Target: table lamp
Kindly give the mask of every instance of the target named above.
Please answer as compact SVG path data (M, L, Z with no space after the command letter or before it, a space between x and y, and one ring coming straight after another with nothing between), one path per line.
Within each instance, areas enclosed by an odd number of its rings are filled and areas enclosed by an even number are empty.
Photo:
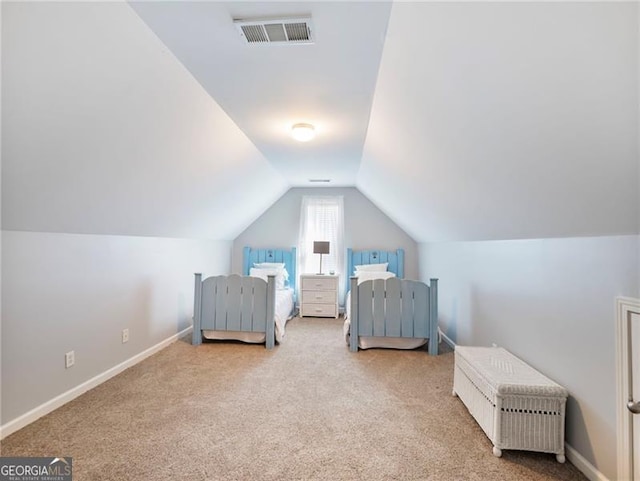
M330 241L313 241L313 252L316 254L320 254L320 270L319 274L322 275L322 254L330 254Z

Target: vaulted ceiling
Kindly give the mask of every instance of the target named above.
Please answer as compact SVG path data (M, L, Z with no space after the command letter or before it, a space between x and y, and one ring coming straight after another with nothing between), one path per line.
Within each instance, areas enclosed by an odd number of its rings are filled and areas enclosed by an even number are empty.
M331 186L354 186L362 153L391 4L387 2L372 3L344 2L155 2L130 2L133 8L264 155L293 186L308 186L310 179L331 179ZM248 45L234 25L234 19L284 19L305 16L311 17L313 43L267 44ZM296 123L310 123L316 127L317 135L313 142L301 143L291 137L291 126Z
M636 3L330 2L2 2L2 221L3 229L233 239L291 186L308 186L311 178L331 179L330 186L354 185L418 241L502 239L639 233L638 111L639 15ZM248 46L232 23L236 18L311 16L313 20L313 45ZM317 138L304 144L292 140L288 130L295 121L315 124Z

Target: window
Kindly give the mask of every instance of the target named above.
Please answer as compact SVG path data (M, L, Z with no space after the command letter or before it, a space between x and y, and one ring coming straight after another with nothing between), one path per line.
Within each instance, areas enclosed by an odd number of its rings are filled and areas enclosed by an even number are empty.
M301 210L299 244L299 273L318 273L320 268L320 254L313 254L313 241L328 241L330 245L330 253L322 255L322 272L326 274L333 271L340 276L339 292L344 292L344 285L345 281L344 270L345 257L344 252L344 212L342 196L303 196Z

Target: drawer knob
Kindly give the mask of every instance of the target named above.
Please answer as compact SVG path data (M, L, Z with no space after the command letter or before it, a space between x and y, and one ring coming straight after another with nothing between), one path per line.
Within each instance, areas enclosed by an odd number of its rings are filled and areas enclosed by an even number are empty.
M640 414L640 403L631 401L630 400L627 404L627 407L630 412L634 414Z

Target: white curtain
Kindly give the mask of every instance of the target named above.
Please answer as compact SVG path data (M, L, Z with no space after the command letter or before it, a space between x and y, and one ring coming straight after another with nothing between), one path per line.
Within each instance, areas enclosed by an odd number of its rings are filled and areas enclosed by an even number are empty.
M298 270L300 274L318 273L320 268L320 254L313 254L313 241L328 241L330 245L330 253L322 255L322 272L327 274L332 271L339 276L339 282L340 304L343 304L343 296L346 279L345 274L344 220L344 209L343 196L303 196L301 208L299 242L298 251L299 255Z

